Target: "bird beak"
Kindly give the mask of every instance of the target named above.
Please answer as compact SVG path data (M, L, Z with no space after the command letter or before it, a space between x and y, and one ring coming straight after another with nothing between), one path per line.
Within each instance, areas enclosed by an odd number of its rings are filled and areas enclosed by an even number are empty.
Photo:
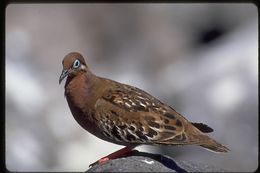
M69 70L65 69L64 70L63 68L62 73L59 78L59 85L61 83L64 78L68 76L69 72Z

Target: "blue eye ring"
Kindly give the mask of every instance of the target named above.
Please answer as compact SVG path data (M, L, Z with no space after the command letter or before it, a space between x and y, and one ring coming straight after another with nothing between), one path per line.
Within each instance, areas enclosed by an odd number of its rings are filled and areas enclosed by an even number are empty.
M79 68L80 64L80 61L77 59L76 59L73 64L73 67L74 69Z

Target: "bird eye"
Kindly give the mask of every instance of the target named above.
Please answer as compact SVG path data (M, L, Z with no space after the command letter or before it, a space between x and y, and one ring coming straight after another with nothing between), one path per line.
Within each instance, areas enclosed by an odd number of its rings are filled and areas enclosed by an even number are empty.
M80 65L80 61L77 59L76 59L73 64L73 68L78 68Z

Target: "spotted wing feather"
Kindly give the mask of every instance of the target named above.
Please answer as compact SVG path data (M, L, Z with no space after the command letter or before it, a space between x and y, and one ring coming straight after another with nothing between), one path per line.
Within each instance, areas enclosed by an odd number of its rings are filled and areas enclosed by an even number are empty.
M183 132L185 131L183 123L186 123L186 119L176 112L175 110L164 104L157 99L145 92L135 87L130 86L126 85L118 85L116 88L111 89L104 93L102 99L99 100L99 104L104 112L101 113L103 117L102 119L103 123L111 127L107 127L105 130L107 134L106 135L113 138L119 142L138 143L152 143L150 144L162 143L167 144L167 141L171 141L171 144L186 143L188 136ZM108 116L110 117L104 118L104 114L110 115ZM106 111L105 109L108 104L110 105Z
M213 132L213 129L207 125L202 123L197 123L193 122L192 125L199 129L201 132L205 133L209 133Z

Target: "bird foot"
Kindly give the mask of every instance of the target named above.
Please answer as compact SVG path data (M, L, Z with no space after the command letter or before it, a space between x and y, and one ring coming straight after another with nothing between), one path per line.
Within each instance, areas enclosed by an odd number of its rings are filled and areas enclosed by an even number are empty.
M92 167L96 164L103 164L107 162L108 160L112 160L111 159L107 157L104 157L95 162L89 165L89 167Z
M125 147L121 149L102 158L95 162L89 165L89 167L93 167L96 164L103 164L107 162L109 160L115 159L120 157L130 155L133 151L132 149L135 147Z

